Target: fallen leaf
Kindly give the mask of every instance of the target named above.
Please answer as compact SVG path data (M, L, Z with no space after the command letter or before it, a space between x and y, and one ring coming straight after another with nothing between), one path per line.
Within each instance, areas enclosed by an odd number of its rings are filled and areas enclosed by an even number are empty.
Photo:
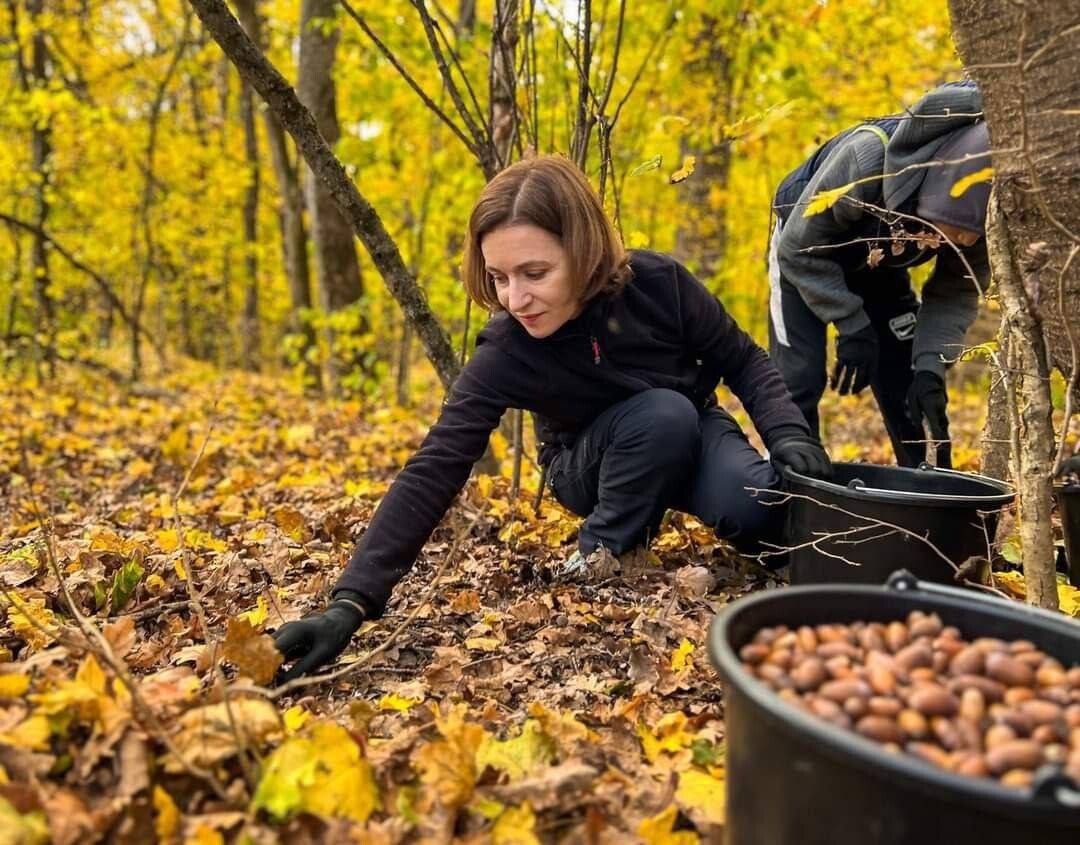
M124 657L130 652L135 643L135 628L134 619L130 616L123 616L115 621L107 624L103 628L103 633L117 657Z
M252 808L264 809L277 820L283 820L298 812L308 812L322 816L347 818L362 823L380 806L379 794L370 765L362 755L359 746L342 726L330 722L317 722L312 726L309 736L295 736L288 739L271 754L263 768L263 773L252 801Z
M230 619L222 653L224 658L234 664L242 672L250 677L258 684L265 684L271 681L283 661L284 657L274 644L274 640L267 634L258 632L247 619Z
M725 821L725 800L726 796L725 781L721 778L715 777L695 769L689 769L680 773L675 799L684 809L700 814L701 818L711 824L722 825Z
M677 815L677 807L673 804L659 814L643 820L638 828L638 834L645 845L697 845L699 841L697 834L690 831L672 831Z
M241 740L245 745L258 747L281 732L280 715L276 707L267 700L259 698L232 698L229 702L203 706L184 713L179 720L180 730L173 739L177 747L191 763L202 766L214 765L232 757L238 752ZM176 773L184 770L180 761L170 755L165 758L165 770ZM228 717L231 708L233 723Z
M491 832L491 840L494 845L540 845L540 841L535 834L535 815L531 806L528 802L524 802L520 807L509 807L498 816Z

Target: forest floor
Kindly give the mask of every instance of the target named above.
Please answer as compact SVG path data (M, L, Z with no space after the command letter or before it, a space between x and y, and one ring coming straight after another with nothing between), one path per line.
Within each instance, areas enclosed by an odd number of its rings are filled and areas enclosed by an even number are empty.
M610 842L688 843L719 840L724 818L724 720L720 685L707 657L707 627L720 607L747 591L779 587L762 569L741 561L691 517L670 517L645 566L589 586L554 584L547 573L572 551L578 521L546 497L537 517L528 493L511 503L506 478L473 478L397 590L383 619L366 624L344 657L342 676L270 691L276 653L263 633L320 607L397 468L418 445L438 409L434 399L407 411L375 401L331 402L306 398L276 379L189 366L134 393L84 371L63 369L47 388L7 381L0 413L0 575L5 613L0 629L0 832L0 842L313 842L317 841ZM827 398L824 411L833 458L888 463L892 456L871 398ZM958 469L976 469L984 398L967 390L950 406ZM84 618L76 621L64 591Z

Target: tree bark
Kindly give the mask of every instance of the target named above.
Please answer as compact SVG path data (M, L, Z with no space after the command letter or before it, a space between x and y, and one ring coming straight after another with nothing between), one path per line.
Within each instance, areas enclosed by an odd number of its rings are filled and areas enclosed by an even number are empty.
M44 234L50 209L47 195L49 188L49 170L48 165L51 149L51 130L49 122L35 121L31 134L31 167L35 177L33 196L34 212L33 221L37 230L33 235L31 247L31 268L37 312L35 338L44 337L42 355L52 376L55 351L56 318L55 307L50 289L51 280L46 240ZM48 52L45 32L39 28L39 18L44 9L44 0L29 0L27 8L33 29L29 78L26 82L27 89L45 89L48 84Z
M982 91L992 141L996 212L989 238L998 257L993 266L996 280L1001 287L1009 327L1010 359L1021 370L1012 374L1016 383L1013 409L1014 473L1020 492L1024 564L1030 602L1056 607L1053 552L1050 531L1051 487L1055 446L1046 379L1054 366L1067 372L1072 365L1072 344L1067 328L1080 314L1080 261L1074 261L1080 240L1080 149L1076 143L1080 122L1076 104L1080 95L1080 9L1075 1L1027 0L1021 5L1005 0L949 0L958 52Z
M722 265L726 247L726 202L717 201L716 193L726 190L731 166L730 141L719 136L719 128L731 122L734 98L732 49L728 42L739 38L741 31L738 18L742 13L736 9L731 20L722 20L714 15L702 13L700 28L694 39L695 57L685 65L686 78L709 92L709 116L702 125L693 127L680 139L680 151L683 156L694 155L696 160L695 171L680 188L685 196L686 213L681 217L676 233L675 257L690 266L705 280L713 275Z
M259 368L260 331L258 305L258 262L257 253L258 241L259 157L253 98L250 85L242 80L239 98L240 110L245 139L245 157L248 174L248 182L245 192L243 207L243 224L245 248L245 296L241 319L241 359L243 367L256 372Z
M305 386L316 392L321 391L322 382L320 369L312 351L316 345L316 336L308 314L312 305L310 275L307 254L307 235L303 218L304 200L296 168L292 161L285 132L280 122L271 110L263 109L264 125L279 197L278 215L280 227L284 265L289 287L291 307L288 324L289 333L302 337L299 354L303 366ZM240 22L253 43L263 51L262 24L258 9L258 0L239 0L235 4Z
M332 195L368 251L391 293L411 322L444 387L449 388L459 370L449 339L430 309L422 292L408 271L397 247L372 206L359 192L320 133L312 115L299 100L295 92L246 35L221 0L190 0L191 5L229 58L260 94L293 138L309 167L329 188Z
M320 304L327 317L357 302L364 295L352 229L335 203L329 188L306 167L303 181L305 198L310 220ZM297 90L301 101L311 112L322 136L332 149L340 135L336 106L336 93L332 75L340 29L336 24L330 29L336 6L335 0L302 0L300 24L301 28ZM341 355L335 349L335 330L326 329L329 350L328 371L332 388L339 392L341 376L362 363L356 355ZM354 330L363 333L366 321L362 321Z

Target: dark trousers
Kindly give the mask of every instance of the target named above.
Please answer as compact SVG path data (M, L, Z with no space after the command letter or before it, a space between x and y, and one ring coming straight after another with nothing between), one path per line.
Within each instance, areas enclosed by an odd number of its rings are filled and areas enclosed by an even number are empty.
M648 543L655 535L666 509L672 508L693 514L743 553L758 553L760 539L778 543L784 515L782 505L765 505L768 494L756 496L745 488L772 490L780 483L774 468L751 446L736 421L720 407L700 410L682 394L666 389L650 389L617 404L600 414L578 437L573 446L558 453L549 467L549 483L557 501L585 519L579 534L579 549L587 555L601 544L616 556Z
M879 341L879 362L877 374L870 384L899 464L903 466L916 466L925 459L924 433L907 416L906 397L913 378L912 353L915 321L919 305L906 271L877 270L868 279L868 274L850 276L847 281L850 289L860 296ZM814 433L820 436L818 405L827 385L826 326L809 308L796 288L781 276L773 276L769 322L770 356L783 376L795 402L802 411Z

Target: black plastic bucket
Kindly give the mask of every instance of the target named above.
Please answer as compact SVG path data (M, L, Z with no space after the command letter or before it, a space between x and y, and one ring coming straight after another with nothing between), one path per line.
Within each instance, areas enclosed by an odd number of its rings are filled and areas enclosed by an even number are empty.
M1013 488L1001 481L974 474L938 469L926 463L916 469L857 463L834 463L834 479L828 482L785 470L784 489L790 495L783 546L789 546L792 584L849 582L881 585L891 572L903 567L922 580L945 583L954 581L955 568L973 556L987 557L989 544L993 541L999 511L1014 500Z
M1070 583L1076 586L1080 586L1080 484L1070 484L1055 488L1055 495L1061 520L1065 546L1065 551L1068 564L1068 575Z
M984 636L1027 639L1068 666L1080 664L1080 625L1059 615L956 588L916 582L910 576L894 586L830 585L795 587L752 594L733 603L716 617L709 633L709 654L724 683L727 800L725 842L729 845L898 845L902 843L996 845L1080 843L1080 789L1062 774L1041 769L1034 788L1014 791L987 779L969 778L941 770L912 756L885 752L874 742L820 720L788 704L743 668L737 652L762 627L901 620L913 609L938 613L947 625L956 625L966 639Z

